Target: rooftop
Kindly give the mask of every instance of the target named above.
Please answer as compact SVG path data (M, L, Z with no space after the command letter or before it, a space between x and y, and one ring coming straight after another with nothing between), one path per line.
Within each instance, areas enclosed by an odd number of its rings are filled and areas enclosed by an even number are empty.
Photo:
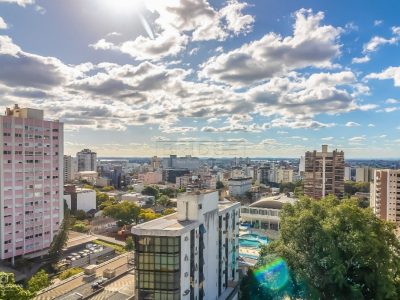
M239 181L248 180L252 180L252 178L250 177L242 177L240 178L230 178L227 180L232 181Z
M178 221L177 216L177 212L148 222L146 222L132 227L132 234L159 236L176 236L182 233L192 229L199 225L199 221L184 220L186 221ZM225 200L218 202L218 211L222 212L229 208L233 206L240 206L240 202L232 202L225 199ZM202 191L197 191L192 193L202 192L200 193L207 193L216 192L211 190L206 190Z
M132 234L146 235L144 234L159 236L173 236L178 235L182 232L186 232L186 231L196 227L198 225L198 221L189 221L191 220L179 221L177 219L177 212L154 220L137 225L132 228Z
M280 195L270 197L266 197L259 200L258 201L251 204L250 207L259 208L282 209L283 204L288 203L293 204L297 199L298 198L289 197L284 194L280 194Z

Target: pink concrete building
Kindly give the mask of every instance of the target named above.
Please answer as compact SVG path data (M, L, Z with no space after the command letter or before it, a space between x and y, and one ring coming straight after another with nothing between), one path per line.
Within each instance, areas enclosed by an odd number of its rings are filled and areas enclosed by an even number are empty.
M138 175L139 182L140 181L144 183L144 185L146 185L157 184L161 182L162 182L162 173L160 172L146 172L148 173L143 173Z
M19 108L16 104L13 109L7 108L5 116L0 116L0 236L0 260L9 259L13 261L15 257L21 256L32 257L45 254L49 247L55 233L56 234L63 217L63 124L57 121L50 121L44 120L42 110L26 108Z

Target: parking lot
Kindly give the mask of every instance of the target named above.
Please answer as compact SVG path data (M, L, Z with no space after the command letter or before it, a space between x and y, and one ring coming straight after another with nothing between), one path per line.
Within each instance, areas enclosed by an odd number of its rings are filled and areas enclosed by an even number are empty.
M38 295L35 299L38 300L65 299L66 299L76 293L78 293L86 297L91 294L95 290L91 287L93 282L84 282L84 276L85 275L81 274L69 280L66 280L58 285L51 287L43 293ZM115 277L127 272L131 267L128 262L128 255L124 254L114 258L113 259L102 264L96 269L96 279L93 281L97 281L101 277L103 277L103 272L107 269L115 270Z

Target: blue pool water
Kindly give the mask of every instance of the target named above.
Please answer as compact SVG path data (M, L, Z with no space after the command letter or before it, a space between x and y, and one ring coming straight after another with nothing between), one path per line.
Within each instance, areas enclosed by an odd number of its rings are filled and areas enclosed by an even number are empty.
M268 239L265 237L255 234L246 234L239 237L239 245L242 247L255 248L259 248L263 245L269 244L268 243Z

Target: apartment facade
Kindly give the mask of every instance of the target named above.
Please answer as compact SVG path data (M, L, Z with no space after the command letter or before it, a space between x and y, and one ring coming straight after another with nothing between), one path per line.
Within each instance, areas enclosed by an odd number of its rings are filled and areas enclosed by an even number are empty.
M64 155L64 183L71 182L74 180L78 171L78 168L77 159L69 155Z
M245 195L245 193L251 189L252 185L252 178L250 177L245 177L241 178L230 178L228 181L229 195L232 196L241 196Z
M78 172L93 171L97 171L97 153L92 151L89 149L83 149L83 150L77 153L78 167Z
M192 300L215 299L237 299L239 275L238 271L239 231L240 203L233 203L229 201L218 201L218 192L204 190L184 194L179 196L177 202L177 213L132 227L135 244L136 284L136 299Z
M356 182L362 182L367 183L372 181L374 177L374 169L369 167L357 167L356 170Z
M384 220L391 221L400 226L400 170L388 169L384 169L382 170L374 170L374 182L371 183L370 194L370 205L374 212L376 216Z
M330 194L332 194L340 198L344 196L344 172L345 168L344 157L344 152L336 150L328 153L328 145L322 145L322 152L312 151L305 152L304 194L315 199L320 199Z
M0 223L0 259L11 259L13 262L15 257L24 256L32 257L44 254L49 247L54 235L56 234L63 217L63 124L58 121L49 121L44 119L42 110L27 108L20 108L16 104L13 109L7 108L5 116L0 116Z

